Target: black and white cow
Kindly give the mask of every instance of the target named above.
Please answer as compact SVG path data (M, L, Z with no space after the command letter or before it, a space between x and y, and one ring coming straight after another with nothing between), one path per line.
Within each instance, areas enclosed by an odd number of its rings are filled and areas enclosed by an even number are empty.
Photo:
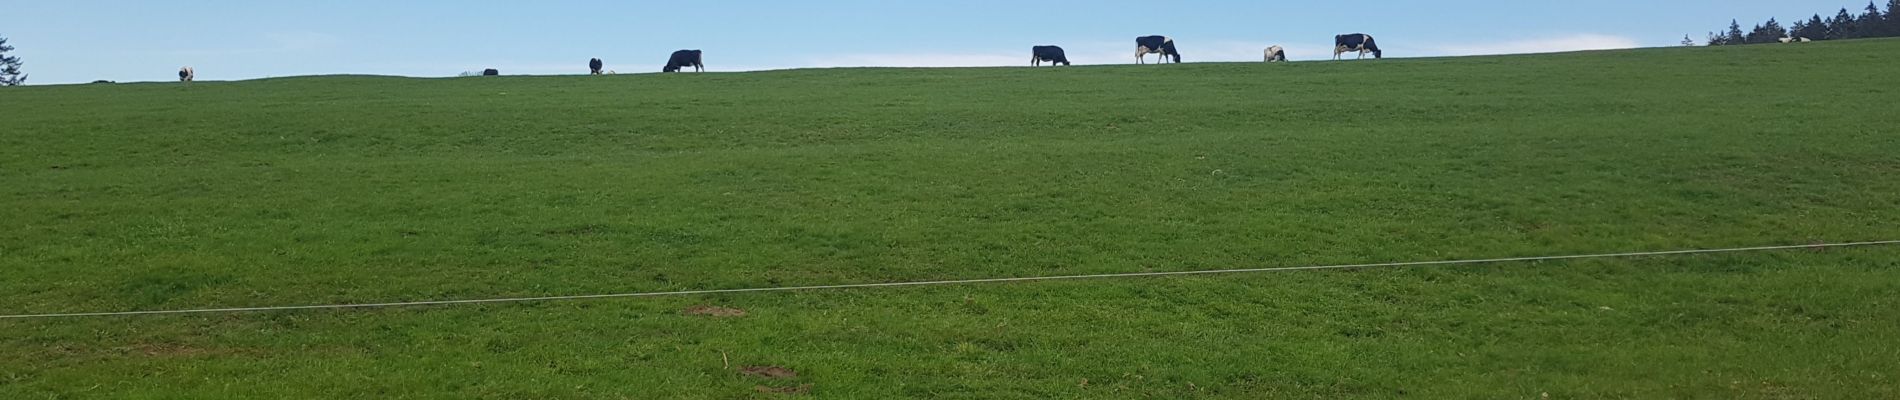
M1058 46L1034 46L1032 49L1032 66L1039 66L1044 62L1048 62L1052 65L1061 65L1066 66L1071 65L1070 61L1066 58L1065 50Z
M1271 63L1276 62L1283 62L1287 61L1286 55L1283 47L1277 45L1266 48L1264 52L1265 56L1265 62Z
M1374 38L1370 35L1359 33L1354 34L1336 35L1335 60L1341 59L1341 55L1348 52L1357 52L1361 60L1367 52L1372 53L1376 59L1382 58L1382 52L1378 47Z
M592 58L589 63L590 73L593 75L602 75L603 73L604 63L601 59L597 58Z
M1145 64L1145 56L1148 54L1160 54L1160 59L1157 63L1166 63L1170 56L1174 63L1181 63L1181 56L1175 46L1174 42L1171 38L1164 36L1145 36L1136 38L1137 46L1137 55L1138 63Z
M181 82L185 82L189 83L195 80L195 70L191 67L187 66L180 69L178 73L179 78Z
M680 50L672 53L667 64L663 69L663 73L679 72L685 67L692 66L696 72L703 72L703 64L702 51L698 50Z

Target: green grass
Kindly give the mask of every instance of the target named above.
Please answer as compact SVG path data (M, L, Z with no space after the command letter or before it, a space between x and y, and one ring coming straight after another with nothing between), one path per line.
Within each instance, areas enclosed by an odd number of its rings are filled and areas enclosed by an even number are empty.
M832 69L733 74L431 79L320 77L250 81L6 88L0 100L0 314L399 301L1450 259L1900 239L1900 113L1894 113L1898 40L1367 62L969 69ZM1900 398L1900 248L1422 268L690 297L403 309L75 319L0 320L0 398L777 398L754 387L809 387L820 398L1566 398ZM685 317L679 310L704 303L747 310L740 318ZM787 366L800 376L778 380L743 376L738 367Z

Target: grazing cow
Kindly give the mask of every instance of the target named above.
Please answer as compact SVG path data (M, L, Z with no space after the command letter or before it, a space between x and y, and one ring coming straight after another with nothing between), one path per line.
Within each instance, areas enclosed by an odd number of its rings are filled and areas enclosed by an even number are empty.
M499 76L500 74L499 70L491 68L486 69L482 72L482 76Z
M1373 54L1376 59L1382 58L1382 52L1378 47L1374 38L1370 35L1359 33L1349 34L1336 36L1335 60L1341 59L1341 54L1349 52L1358 52L1359 58L1363 59L1364 55L1369 52Z
M703 53L699 50L680 50L673 53L662 72L665 73L680 72L684 67L690 66L694 68L696 72L703 72Z
M1032 49L1032 66L1040 66L1042 62L1048 62L1052 65L1060 65L1067 66L1071 65L1070 61L1066 58L1065 50L1058 46L1034 46Z
M589 65L591 75L602 75L603 71L604 64L602 60L598 58L594 58L590 60Z
M1165 36L1145 36L1136 38L1137 46L1137 58L1139 64L1145 64L1145 56L1148 54L1160 54L1160 59L1157 63L1165 63L1171 56L1174 63L1181 63L1181 56L1176 48L1174 41L1170 38Z
M1265 49L1265 62L1285 62L1287 59L1283 47L1276 45L1275 46L1271 46Z
M185 82L189 83L195 80L195 70L191 67L187 66L180 69L178 73L179 78L181 82Z

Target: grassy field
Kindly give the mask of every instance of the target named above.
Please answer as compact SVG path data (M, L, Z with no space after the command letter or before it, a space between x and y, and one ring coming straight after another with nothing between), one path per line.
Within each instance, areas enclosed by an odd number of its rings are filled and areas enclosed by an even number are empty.
M732 74L466 78L309 77L251 81L4 88L0 103L0 314L373 302L1451 259L1900 239L1900 76L1893 73L1900 40L1781 46L1660 49L1523 56L1310 63L959 69L834 69ZM1900 398L1900 247L1861 249L1497 265L688 297L401 309L0 321L0 398L707 398L863 398ZM738 317L688 315L682 310L705 305L746 310ZM796 377L754 377L745 367L785 367Z

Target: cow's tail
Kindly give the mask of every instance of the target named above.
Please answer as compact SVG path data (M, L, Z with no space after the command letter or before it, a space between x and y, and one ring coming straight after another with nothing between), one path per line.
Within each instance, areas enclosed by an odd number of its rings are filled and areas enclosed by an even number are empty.
M1379 48L1371 35L1366 35L1365 38L1364 48L1371 51L1375 57L1375 59L1382 59L1383 52Z

